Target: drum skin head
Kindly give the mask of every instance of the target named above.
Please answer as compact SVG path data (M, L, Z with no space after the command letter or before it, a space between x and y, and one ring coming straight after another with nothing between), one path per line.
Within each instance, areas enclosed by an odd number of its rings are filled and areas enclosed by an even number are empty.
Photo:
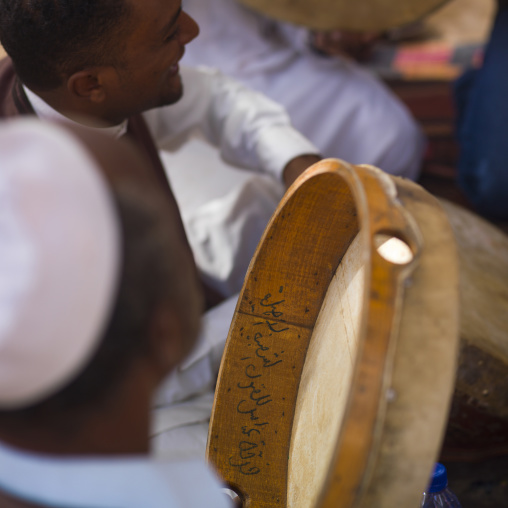
M370 507L417 506L439 453L454 383L459 332L457 252L452 231L438 201L414 183L389 176L373 167L352 166L332 158L314 165L291 186L272 217L250 265L231 326L219 375L208 440L207 459L226 483L242 497L245 507Z
M368 32L381 31L417 21L423 17L447 2L447 0L363 0L359 1L343 0L240 0L241 3L270 17L295 24L305 26L312 29L324 31L338 29L351 31Z

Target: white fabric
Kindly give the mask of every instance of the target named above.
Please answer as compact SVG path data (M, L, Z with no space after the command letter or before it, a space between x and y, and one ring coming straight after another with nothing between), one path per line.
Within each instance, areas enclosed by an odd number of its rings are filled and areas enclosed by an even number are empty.
M161 459L180 460L200 459L204 461L208 433L208 429L213 403L214 394L212 387L209 390L185 400L162 406L155 407L153 411L153 424L151 442L152 453Z
M55 122L70 122L69 118L60 113L55 110L39 97L24 85L23 86L24 91L28 99L37 115L40 119ZM117 139L126 133L128 124L127 119L118 125L109 127L101 127L100 130L103 134L108 135ZM91 130L98 130L97 128L93 127L87 127ZM86 128L87 126L81 126Z
M0 126L0 281L0 408L21 407L40 400L63 386L87 361L94 351L108 316L116 289L120 260L118 219L105 183L94 160L80 143L63 129L33 120L21 119Z
M216 67L285 106L295 127L317 146L324 157L337 157L354 164L371 163L389 173L415 179L418 174L423 148L422 134L405 108L378 80L356 64L340 57L328 58L315 54L307 45L308 33L306 29L269 19L241 5L234 0L184 0L183 7L200 25L200 35L187 46L183 62L188 65L206 65Z
M278 204L284 192L284 186L268 176L250 173L224 164L213 147L200 138L193 138L180 150L173 154L163 151L161 157L167 171L196 261L204 280L223 295L232 295L241 289L249 263L267 224Z
M226 508L233 505L221 491L221 485L203 462L166 462L158 461L142 456L131 456L120 458L103 457L83 458L60 458L26 453L0 444L0 488L15 497L46 506L73 508L174 508Z
M219 305L206 312L202 318L202 331L193 350L179 367L175 368L160 388L155 399L155 406L161 406L184 400L190 395L213 388L233 315L237 305L238 295L234 295Z
M195 348L179 367L174 370L161 386L155 398L152 425L152 449L157 456L174 460L197 458L204 459L208 426L212 408L215 383L231 321L237 304L238 295L234 295L218 306L205 313L202 320L202 330Z
M198 267L209 285L226 297L240 291L246 270L262 233L282 194L282 172L288 162L299 155L318 153L318 149L291 126L290 120L284 108L258 93L248 89L217 71L201 67L197 69L182 69L184 96L177 104L149 111L143 114L159 146L164 149L162 157L180 209L185 227ZM195 194L194 199L187 200L181 196ZM195 206L197 195L201 201Z

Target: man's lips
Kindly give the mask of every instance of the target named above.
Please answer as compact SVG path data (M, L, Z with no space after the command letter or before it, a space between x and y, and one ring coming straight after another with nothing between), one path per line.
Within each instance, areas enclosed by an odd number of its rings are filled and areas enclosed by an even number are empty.
M179 70L179 66L178 63L176 63L169 68L169 72L170 76L174 76L174 75L178 74Z
M183 47L182 50L181 54L176 61L169 69L169 74L172 76L178 74L179 70L179 66L178 62L183 58L185 50Z

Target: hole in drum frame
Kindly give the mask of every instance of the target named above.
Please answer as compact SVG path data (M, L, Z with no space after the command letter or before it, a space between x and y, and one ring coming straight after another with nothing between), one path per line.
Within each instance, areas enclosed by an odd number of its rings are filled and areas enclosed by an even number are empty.
M221 488L221 492L225 495L230 498L232 502L232 506L236 508L240 508L244 506L245 502L243 495L241 494L231 486L229 486Z
M403 265L410 263L414 258L414 254L407 242L388 232L384 233L376 233L373 238L373 246L381 257L392 264Z

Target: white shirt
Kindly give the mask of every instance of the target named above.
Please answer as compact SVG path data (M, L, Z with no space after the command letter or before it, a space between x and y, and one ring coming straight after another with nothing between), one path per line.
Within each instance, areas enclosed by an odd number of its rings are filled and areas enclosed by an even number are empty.
M46 506L74 508L164 508L226 508L231 506L229 500L221 491L221 485L204 463L196 461L178 462L157 461L143 456L127 456L122 458L84 457L59 458L51 456L31 454L0 444L0 489L11 496Z
M249 89L232 79L222 75L219 71L205 68L181 68L181 74L184 91L183 97L175 104L148 111L142 114L157 145L171 151L176 150L196 131L200 132L205 138L218 147L224 160L234 165L269 174L281 179L283 169L289 161L300 155L319 152L315 146L292 127L288 116L284 108L261 94ZM37 115L44 120L72 121L55 110L25 87L25 91ZM118 126L97 129L117 137L121 136L125 131L127 124L123 123Z

